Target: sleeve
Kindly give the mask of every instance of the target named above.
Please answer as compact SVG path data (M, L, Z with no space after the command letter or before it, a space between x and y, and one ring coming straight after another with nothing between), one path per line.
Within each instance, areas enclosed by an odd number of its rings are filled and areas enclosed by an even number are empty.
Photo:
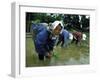
M52 51L53 51L54 46L56 42L56 39L52 39L54 40L51 40L51 43L47 46L49 46L49 52Z

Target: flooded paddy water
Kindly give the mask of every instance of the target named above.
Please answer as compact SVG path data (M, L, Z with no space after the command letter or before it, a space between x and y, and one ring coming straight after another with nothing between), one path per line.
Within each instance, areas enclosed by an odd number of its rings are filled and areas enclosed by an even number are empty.
M69 65L78 65L89 64L90 59L89 48L89 40L88 38L85 42L84 40L80 46L75 45L74 43L69 45L68 47L62 48L59 46L58 45L55 49L54 47L54 54L51 59L52 60L47 59L44 61L39 61L37 56L37 52L36 54L34 44L31 37L27 37L26 40L26 67L32 67L47 66L54 66Z

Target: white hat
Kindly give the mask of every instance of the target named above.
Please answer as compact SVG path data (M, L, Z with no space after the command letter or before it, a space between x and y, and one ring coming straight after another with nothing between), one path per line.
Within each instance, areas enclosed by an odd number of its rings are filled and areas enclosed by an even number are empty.
M69 33L69 39L72 40L73 40L73 36L72 33Z
M86 34L82 34L82 40L86 40L86 36L87 38Z
M60 23L63 29L63 27L64 27L61 21L57 21L53 22L50 28L50 29L54 30Z

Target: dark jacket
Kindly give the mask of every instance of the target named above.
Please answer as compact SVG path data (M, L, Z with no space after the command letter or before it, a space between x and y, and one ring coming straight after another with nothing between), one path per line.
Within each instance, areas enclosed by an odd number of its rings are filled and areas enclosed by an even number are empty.
M44 30L43 30L37 34L35 41L35 47L38 54L41 54L46 55L48 52L52 51L56 41L56 37L53 37L51 33L51 32L46 29Z
M36 34L46 29L46 26L45 26L41 24L34 24L33 22L32 27L32 29L35 33Z

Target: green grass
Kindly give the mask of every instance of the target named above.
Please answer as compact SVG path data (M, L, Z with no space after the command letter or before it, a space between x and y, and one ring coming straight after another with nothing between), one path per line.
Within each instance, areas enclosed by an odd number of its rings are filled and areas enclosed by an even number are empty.
M39 61L37 55L37 53L35 51L34 44L31 37L27 37L26 40L26 67L34 67L39 66L37 67L42 66L51 66L66 65L76 65L85 64L89 64L89 36L87 33L88 37L86 41L82 41L82 42L81 46L78 46L74 44L70 44L69 46L65 48L60 48L62 47L58 46L55 48L54 49L54 54L51 59L52 60Z

